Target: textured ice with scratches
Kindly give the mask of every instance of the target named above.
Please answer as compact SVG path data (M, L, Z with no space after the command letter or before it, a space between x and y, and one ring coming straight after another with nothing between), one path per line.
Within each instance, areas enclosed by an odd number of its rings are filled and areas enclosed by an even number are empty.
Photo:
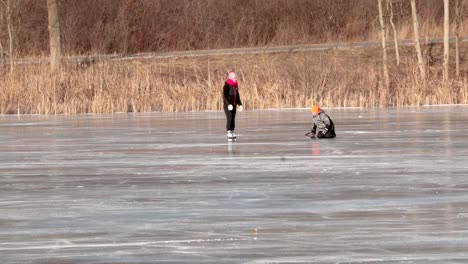
M312 127L307 109L247 111L237 114L237 128L238 142L228 144L225 133L225 118L223 112L125 114L64 116L0 116L0 263L262 263L464 263L468 258L468 105L395 109L366 110L356 109L325 109L335 122L338 136L334 139L312 140L303 135Z

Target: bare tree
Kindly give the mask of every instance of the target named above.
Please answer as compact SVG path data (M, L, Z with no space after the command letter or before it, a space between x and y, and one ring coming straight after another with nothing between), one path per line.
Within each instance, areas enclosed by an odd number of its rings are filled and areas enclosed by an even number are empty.
M444 49L443 70L443 76L444 80L448 80L449 78L449 37L450 33L449 31L450 27L449 14L449 0L443 0L444 2Z
M386 31L385 24L383 16L382 4L382 0L378 0L379 17L381 33L382 42L383 58L383 67L384 77L386 88L390 87L389 86L389 76L387 62L387 57L386 38Z
M7 26L8 36L8 54L10 63L10 72L13 72L14 68L14 46L13 33L14 29L12 19L12 15L14 10L17 3L17 0L1 0L1 2L5 8L5 17ZM3 51L3 46L2 49Z
M394 21L393 5L393 1L391 0L387 0L387 5L390 10L390 16L389 20L393 30L394 39L395 57L396 55L397 67L400 63L399 48L398 43L398 39L397 30Z
M419 25L416 7L416 3L415 0L411 0L412 17L413 23L414 34L415 40L415 44L420 72L421 76L421 77L424 81L426 77L424 60L423 60L420 42L419 31Z
M49 31L50 54L50 58L51 68L53 72L60 66L61 52L60 28L59 17L57 2L59 0L47 0L48 19L49 27L48 25Z
M0 5L0 28L2 28L3 21L4 15L4 9L3 11L4 6L2 5ZM4 56L4 50L2 42L2 39L0 39L0 58ZM1 3L3 4L3 0Z
M455 36L455 48L456 72L456 76L459 77L460 75L460 61L459 48L460 28L461 22L460 9L463 5L464 4L464 0L460 1L461 0L455 0L455 17L456 21Z

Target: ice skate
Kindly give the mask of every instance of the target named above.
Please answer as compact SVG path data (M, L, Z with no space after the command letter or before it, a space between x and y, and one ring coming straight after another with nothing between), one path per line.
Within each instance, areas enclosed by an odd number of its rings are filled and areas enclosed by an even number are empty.
M234 132L230 130L228 131L227 132L227 137L228 141L233 142L231 141L236 141L236 136Z

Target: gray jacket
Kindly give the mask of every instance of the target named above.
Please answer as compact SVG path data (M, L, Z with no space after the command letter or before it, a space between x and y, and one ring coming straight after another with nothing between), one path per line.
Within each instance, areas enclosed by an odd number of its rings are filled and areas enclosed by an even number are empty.
M311 132L317 137L319 137L319 133L322 132L323 136L327 134L334 137L335 131L334 124L330 117L326 114L325 113L324 111L320 110L320 111L317 115L313 117L313 127Z

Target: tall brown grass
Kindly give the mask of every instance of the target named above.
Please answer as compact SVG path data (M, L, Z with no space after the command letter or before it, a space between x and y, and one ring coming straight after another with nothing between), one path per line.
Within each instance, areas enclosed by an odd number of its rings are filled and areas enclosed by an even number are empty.
M390 89L386 89L382 82L380 47L363 49L347 49L250 55L212 56L193 58L100 62L83 69L70 65L65 65L59 72L51 73L47 64L27 65L18 65L11 74L7 66L0 69L0 114L64 114L129 112L222 110L221 90L228 69L236 69L240 78L240 94L246 109L285 108L301 108L316 104L328 107L373 107L418 105L429 104L468 104L467 67L465 63L462 69L463 77L449 82L441 82L441 63L436 60L428 60L428 79L424 82L418 79L416 62L413 47L403 47L401 63L398 68L393 60L390 68L391 78ZM428 58L441 58L442 47L436 45L426 48L425 53ZM462 57L466 57L468 53L468 44L461 45Z
M390 65L391 80L390 89L383 88L381 72L381 52L380 48L317 51L309 52L195 58L99 62L86 68L65 65L57 72L51 73L47 64L16 65L11 72L8 64L0 64L0 113L66 114L87 113L220 110L222 106L220 91L228 69L235 68L240 75L241 95L247 109L306 107L311 105L368 107L467 103L466 59L468 47L464 43L461 48L462 77L446 82L441 81L441 45L428 45L424 47L428 78L424 81L418 79L416 61L412 47L401 47L401 66ZM150 52L319 43L379 40L376 0L242 0L228 1L206 0L60 0L62 47L65 55ZM5 56L48 56L47 8L45 0L12 0L13 53ZM439 0L418 1L418 13L420 17L421 37L425 39L442 36L443 3ZM394 1L395 20L399 39L411 39L413 34L409 1ZM0 6L0 60L4 61L8 38L4 4ZM468 1L463 1L461 35L468 35ZM390 60L393 54L389 49Z

